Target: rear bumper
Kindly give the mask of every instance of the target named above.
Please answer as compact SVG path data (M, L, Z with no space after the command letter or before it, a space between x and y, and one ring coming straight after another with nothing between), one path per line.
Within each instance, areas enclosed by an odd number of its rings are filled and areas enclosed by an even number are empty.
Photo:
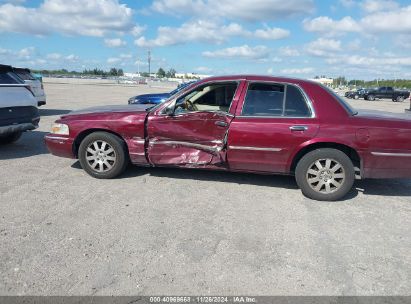
M45 100L43 101L38 101L38 105L39 107L45 105L46 105L46 101Z
M44 137L45 143L50 153L57 156L68 158L76 158L73 152L73 139L71 138L53 134L48 134Z
M31 130L38 128L39 117L38 120L33 121L33 123L23 123L14 125L2 126L0 128L0 135L4 135Z

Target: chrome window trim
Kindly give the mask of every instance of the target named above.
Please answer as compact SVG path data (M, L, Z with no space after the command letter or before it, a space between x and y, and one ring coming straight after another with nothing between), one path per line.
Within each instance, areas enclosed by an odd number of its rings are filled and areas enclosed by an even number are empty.
M238 118L248 118L246 117L255 118L286 118L290 119L297 118L302 118L309 119L316 118L316 114L311 100L306 93L301 87L299 84L296 84L288 82L284 82L264 80L260 81L256 80L247 80L246 93L244 97L243 102L241 109L240 115L236 116ZM284 91L284 99L286 98L287 86L290 85L296 87L300 92L305 100L305 101L308 106L311 113L311 115L309 116L283 116L285 115L277 116L250 116L242 115L243 109L245 103L248 90L249 86L253 83L263 83L276 84L280 84L285 86ZM285 111L284 106L285 108L285 102L283 102L283 110Z
M265 148L261 147L245 146L228 146L228 149L237 150L242 150L259 151L264 151L275 152L279 152L283 150L282 148Z
M373 152L375 151L371 152L372 155L377 156L386 156L403 157L411 157L411 153L395 153L379 152Z
M204 82L192 88L191 92L199 87L204 86L205 86L216 83L236 83L237 87L234 94L230 104L230 106L227 112L219 111L212 111L208 110L198 111L192 111L185 113L174 115L175 117L178 116L185 115L191 113L198 113L202 112L211 113L222 113L227 115L231 117L234 117L234 115L230 113L231 108L233 104L234 98L236 95L242 81L245 81L245 79L237 79L235 80L224 80L212 81ZM174 98L169 104L169 105L174 104L174 108L176 103L176 102L179 98L183 96L185 94L180 94ZM159 111L158 116L169 116L168 114L164 114L164 110L168 107L166 105L164 108ZM182 91L185 91L181 93L189 93L185 90Z

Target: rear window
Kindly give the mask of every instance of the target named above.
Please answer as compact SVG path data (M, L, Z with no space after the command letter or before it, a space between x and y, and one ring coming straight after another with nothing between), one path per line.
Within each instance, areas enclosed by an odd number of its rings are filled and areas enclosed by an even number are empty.
M320 86L323 88L334 97L334 99L338 101L351 116L358 114L358 111L357 111L347 102L337 94L331 89L323 85Z
M16 70L15 72L21 79L26 80L36 80L36 79L30 72L22 70Z
M300 90L293 85L289 85L269 83L253 83L249 85L242 112L242 116L252 116L271 117L276 116L299 117L311 117L311 112L306 100Z

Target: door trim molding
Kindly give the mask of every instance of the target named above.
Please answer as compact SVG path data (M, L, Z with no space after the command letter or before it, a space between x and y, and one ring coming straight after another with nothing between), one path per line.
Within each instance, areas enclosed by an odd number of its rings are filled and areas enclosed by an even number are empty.
M228 148L232 150L242 150L259 151L264 151L275 152L279 152L283 150L282 148L265 148L261 147L243 146L229 146Z

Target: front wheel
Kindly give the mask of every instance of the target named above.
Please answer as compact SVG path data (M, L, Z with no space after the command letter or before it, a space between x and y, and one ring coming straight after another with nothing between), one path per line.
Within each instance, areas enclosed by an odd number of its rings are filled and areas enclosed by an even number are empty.
M367 100L374 101L375 100L375 96L373 95L369 95L367 98Z
M113 178L123 173L127 166L129 161L126 146L123 140L117 136L106 132L95 132L85 137L81 143L79 148L78 155L79 160L82 167L88 174L96 178L105 179Z
M352 162L348 156L340 150L325 148L312 151L303 156L297 165L295 173L296 181L303 194L309 198L320 201L335 201L343 198L352 188L355 178L355 171Z
M22 133L23 132L16 132L14 133L13 133L5 135L1 135L0 138L0 144L4 145L9 144L10 144L16 141L21 137Z

